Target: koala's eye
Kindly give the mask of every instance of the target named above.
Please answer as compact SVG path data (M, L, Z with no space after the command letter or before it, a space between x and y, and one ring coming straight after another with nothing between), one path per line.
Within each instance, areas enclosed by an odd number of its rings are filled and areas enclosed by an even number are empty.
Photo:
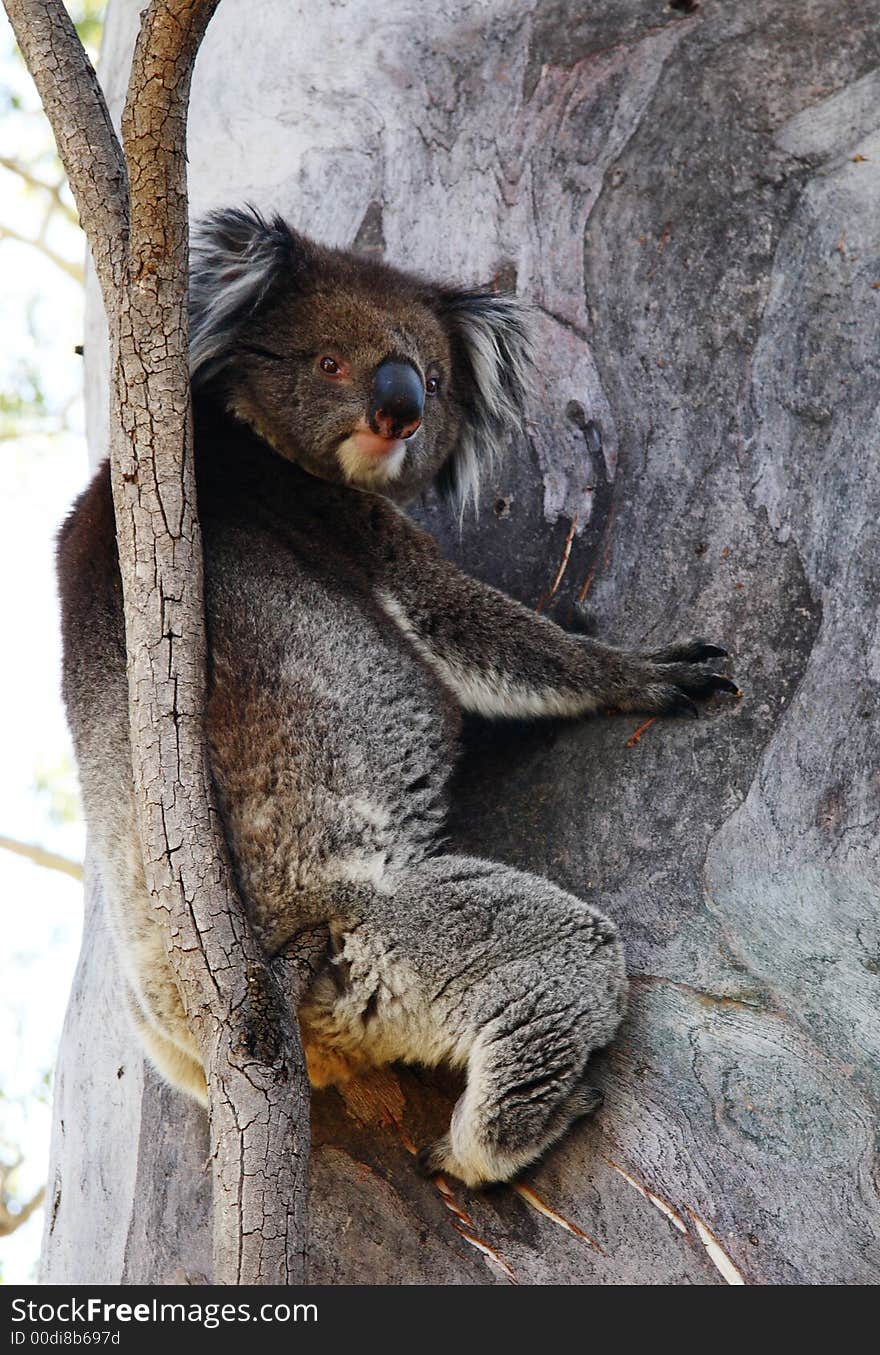
M436 375L431 375L426 382L426 394L431 396L436 395L439 393L441 385L440 377Z
M341 375L342 370L340 365L332 356L327 355L320 357L319 364L320 370L325 374L329 376L337 376Z

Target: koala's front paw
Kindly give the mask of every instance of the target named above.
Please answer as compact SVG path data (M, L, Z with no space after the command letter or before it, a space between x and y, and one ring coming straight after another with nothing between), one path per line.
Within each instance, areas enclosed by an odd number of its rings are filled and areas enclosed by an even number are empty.
M695 698L706 698L717 692L726 692L738 697L742 695L736 683L713 666L716 662L730 657L727 650L702 639L694 639L642 655L638 687L632 707L656 712L700 714Z

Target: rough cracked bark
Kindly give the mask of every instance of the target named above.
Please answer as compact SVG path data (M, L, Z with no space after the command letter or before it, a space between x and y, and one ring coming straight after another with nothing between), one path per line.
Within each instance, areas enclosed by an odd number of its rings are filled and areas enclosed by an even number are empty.
M398 1071L314 1100L310 1253L315 1280L400 1283L866 1283L880 1275L880 1221L873 1154L880 1060L880 937L877 924L878 520L880 509L876 367L880 271L880 33L872 9L830 0L707 2L687 17L657 1L441 0L427 8L410 0L344 0L318 14L304 4L265 0L256 26L246 0L224 0L195 72L189 149L193 210L245 199L280 209L317 237L467 280L514 280L542 311L541 374L532 425L461 537L435 504L424 509L427 522L474 572L534 605L564 609L582 595L604 637L634 643L702 630L732 646L745 698L735 711L692 723L656 720L630 748L637 719L471 731L451 832L453 844L541 871L613 912L627 941L634 996L625 1030L600 1071L607 1098L600 1119L577 1132L516 1190L477 1196L417 1179L409 1150L436 1135L452 1093L440 1080ZM94 926L64 1036L53 1174L65 1185L47 1232L46 1277L59 1281L166 1279L181 1262L209 1269L208 1194L200 1171L207 1145L199 1114L154 1082L109 1023L114 989ZM117 92L136 28L138 0L112 0L104 85ZM88 1066L79 1053L101 1022L108 1027ZM98 1268L92 1250L100 1219L112 1220Z
M62 5L9 0L7 10L52 122L90 244L105 301L111 345L110 453L125 608L134 781L148 886L164 923L169 956L208 1072L213 1177L213 1276L224 1283L292 1283L304 1278L308 1095L293 1005L308 971L308 955L288 957L269 969L240 907L216 810L203 737L205 669L201 546L195 504L187 351L187 266L186 125L192 67L217 0L157 0L145 11L131 67L120 148L99 86Z

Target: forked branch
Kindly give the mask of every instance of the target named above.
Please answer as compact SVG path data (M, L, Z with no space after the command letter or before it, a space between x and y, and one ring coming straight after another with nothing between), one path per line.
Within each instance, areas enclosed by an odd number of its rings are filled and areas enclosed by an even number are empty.
M144 15L133 62L123 122L124 157L93 70L60 0L7 0L9 16L50 117L102 284L112 345L111 469L124 600L134 787L147 881L191 1027L199 1044L209 1087L213 1174L215 1282L237 1284L302 1282L305 1272L309 1097L294 1007L310 968L291 959L268 965L239 902L216 805L204 737L206 677L202 552L196 505L188 367L186 121L192 71L199 44L219 0L154 0Z

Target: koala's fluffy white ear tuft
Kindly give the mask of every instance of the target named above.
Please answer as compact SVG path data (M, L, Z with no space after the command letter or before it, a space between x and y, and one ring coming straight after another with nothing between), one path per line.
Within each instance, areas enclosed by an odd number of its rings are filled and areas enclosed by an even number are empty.
M250 205L244 209L223 209L210 213L195 227L191 249L189 298L190 352L190 374L195 386L204 385L230 362L235 355L237 335L242 324L256 313L275 286L284 281L294 286L306 263L308 245L277 215L269 221Z
M523 427L533 355L529 306L512 295L473 290L441 291L439 310L451 339L464 424L458 447L442 471L438 482L441 490L456 502L461 514L469 502L478 503L480 478L484 471L490 471L512 433Z

